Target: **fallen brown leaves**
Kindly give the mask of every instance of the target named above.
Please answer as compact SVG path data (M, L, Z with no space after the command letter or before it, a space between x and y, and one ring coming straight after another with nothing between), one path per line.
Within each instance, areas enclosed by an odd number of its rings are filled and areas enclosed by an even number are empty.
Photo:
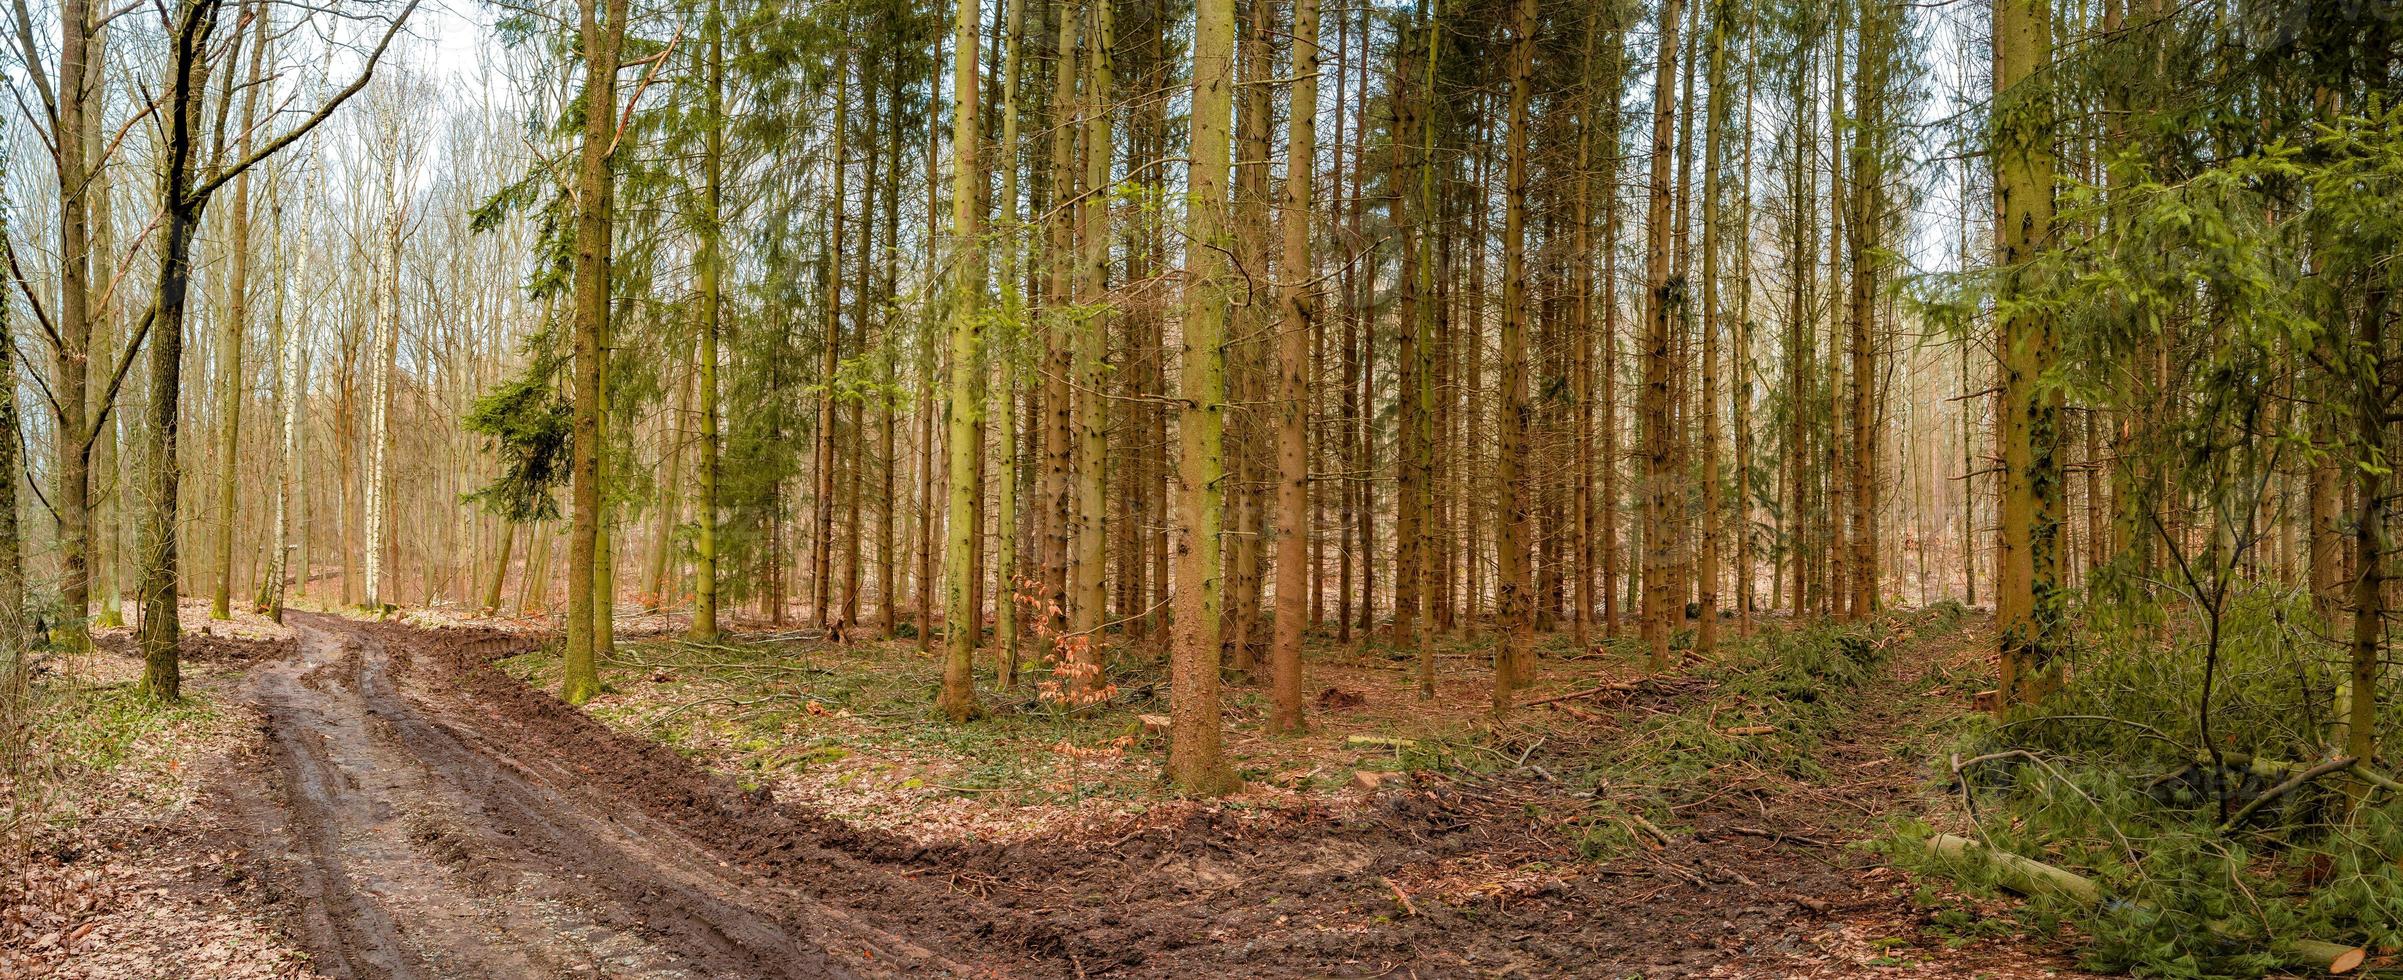
M199 777L256 738L251 715L214 706L159 713L154 725L130 726L121 679L139 674L139 662L111 645L59 661L60 671L33 702L33 737L10 777L0 777L0 929L0 980L24 977L119 978L312 978L301 953L271 929L252 902L233 892L226 858L199 845ZM263 621L217 624L211 633L188 636L188 644L274 644L279 627ZM196 657L186 691L205 700L211 686L242 662ZM125 742L120 749L92 745L109 730ZM186 604L187 623L205 620L205 606Z
M316 977L303 955L214 879L219 855L206 855L198 862L175 863L163 846L181 841L181 834L152 826L128 833L86 832L53 836L49 851L32 856L18 874L0 887L0 979L45 977L106 979L182 976L254 980Z

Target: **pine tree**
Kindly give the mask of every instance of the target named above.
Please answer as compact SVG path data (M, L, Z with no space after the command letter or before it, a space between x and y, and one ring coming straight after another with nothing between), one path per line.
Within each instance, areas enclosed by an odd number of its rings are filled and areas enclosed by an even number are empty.
M1276 732L1294 733L1304 728L1301 642L1307 613L1305 591L1309 589L1310 486L1307 420L1315 298L1308 278L1313 266L1310 243L1316 156L1317 79L1320 59L1318 0L1294 0L1292 49L1294 82L1291 93L1283 235L1284 283L1280 294L1278 457L1276 601L1271 661L1273 711L1269 727Z
M946 636L942 692L937 707L954 723L967 721L975 712L973 666L981 616L970 600L979 569L973 563L976 526L974 473L982 448L976 435L985 395L980 370L985 267L982 242L978 115L979 0L958 0L954 43L951 231L952 267L949 302L946 419L948 492L947 545L945 550Z
M1528 317L1527 222L1529 122L1536 31L1539 21L1538 0L1518 0L1511 47L1504 244L1504 289L1500 345L1501 433L1496 475L1501 497L1501 518L1497 544L1500 569L1497 607L1503 644L1496 658L1492 693L1492 709L1497 718L1512 706L1516 689L1525 682L1533 627L1533 596L1529 590L1529 500L1522 460L1529 451L1530 406L1528 402L1526 334Z
M2061 393L2043 382L2057 354L2053 323L2041 312L2022 309L2003 317L1996 345L2000 355L2001 530L1997 556L1997 620L2002 660L1997 712L2038 701L2057 685L2060 619L2061 466L2056 452ZM1994 61L1995 208L2006 299L2024 288L2025 266L2048 237L2053 211L2054 162L2051 147L2051 109L2042 75L2052 56L2050 6L2034 0L2006 0L1996 7Z
M703 17L701 52L706 91L703 109L702 183L697 224L699 243L695 263L698 332L695 366L700 423L696 480L694 559L694 608L688 634L697 641L712 641L718 637L720 477L722 451L720 379L723 254L723 181L726 119L725 92L724 12L720 0L711 0Z
M1175 599L1176 632L1171 649L1172 722L1166 772L1172 786L1189 795L1219 795L1238 783L1223 758L1219 690L1221 651L1221 535L1223 508L1226 325L1229 305L1226 257L1232 244L1227 222L1235 19L1233 0L1196 0L1190 161L1187 168L1187 237L1183 363L1180 378L1178 503L1173 546L1178 557Z
M1674 617L1683 615L1671 590L1670 500L1677 483L1671 456L1671 327L1682 286L1671 277L1671 164L1674 146L1673 127L1677 112L1676 77L1681 0L1663 0L1655 74L1650 176L1648 186L1645 342L1640 407L1644 459L1643 584L1642 635L1653 670L1669 667L1669 638Z

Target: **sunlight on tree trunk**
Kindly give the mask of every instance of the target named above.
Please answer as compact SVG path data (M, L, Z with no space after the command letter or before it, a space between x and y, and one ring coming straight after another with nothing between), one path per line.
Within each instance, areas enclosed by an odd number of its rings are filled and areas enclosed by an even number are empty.
M946 414L948 493L948 540L945 553L946 635L942 688L938 709L955 724L969 720L976 712L973 670L981 613L970 604L975 580L980 570L972 563L976 529L974 472L981 447L976 436L984 395L979 371L985 267L979 212L981 208L978 119L979 0L958 0L954 44L951 233L952 275L949 316Z
M1191 159L1187 171L1187 238L1182 370L1180 375L1178 501L1173 547L1177 555L1174 634L1171 650L1172 723L1166 771L1170 783L1182 793L1209 797L1232 791L1239 782L1223 760L1220 699L1223 485L1224 473L1225 351L1228 310L1227 257L1233 241L1227 224L1235 21L1233 0L1197 0L1193 55Z

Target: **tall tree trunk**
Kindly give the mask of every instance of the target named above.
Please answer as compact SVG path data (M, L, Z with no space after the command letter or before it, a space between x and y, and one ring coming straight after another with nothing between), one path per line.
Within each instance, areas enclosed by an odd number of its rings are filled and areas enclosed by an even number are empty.
M1669 644L1673 616L1681 614L1671 604L1670 498L1676 481L1670 462L1670 348L1675 284L1671 281L1671 169L1677 108L1676 73L1681 0L1663 0L1655 79L1647 226L1647 270L1646 325L1641 408L1646 465L1644 494L1642 638L1654 671L1670 667Z
M881 489L878 508L878 543L880 636L894 637L898 625L901 570L906 563L906 546L899 541L901 520L900 474L902 463L899 446L901 402L899 355L901 329L890 311L896 307L900 274L900 201L905 155L897 151L884 172L882 270L878 296L886 311L882 328L885 350L882 357L886 392L880 394L878 404L881 469ZM891 139L895 146L900 146L907 133L903 94L909 80L897 69L886 76Z
M1590 622L1595 612L1596 532L1593 419L1594 377L1594 271L1591 210L1595 110L1603 98L1591 92L1579 102L1577 118L1577 166L1572 194L1574 266L1575 337L1573 341L1571 395L1574 400L1575 564L1573 639L1578 650L1586 650L1590 642ZM1602 32L1599 22L1584 25L1578 75L1585 79L1593 78L1595 45ZM1615 102L1616 92L1607 97Z
M1849 159L1852 203L1847 220L1850 275L1851 418L1852 594L1850 605L1857 619L1877 612L1879 573L1876 470L1879 453L1875 394L1877 383L1877 331L1873 321L1877 299L1877 267L1884 246L1876 190L1883 177L1875 141L1882 119L1882 25L1885 13L1872 9L1880 0L1856 0L1860 37L1853 74L1855 121Z
M143 534L138 645L145 663L140 690L155 701L180 699L180 628L177 593L180 566L176 523L180 471L178 461L184 319L191 273L191 249L207 199L190 193L196 167L199 117L209 70L206 39L214 11L204 0L185 0L176 10L166 70L160 201L162 205L159 263L149 343L151 396L146 424L149 453Z
M1711 11L1707 43L1709 103L1705 127L1701 284L1703 309L1701 387L1698 400L1701 437L1703 507L1697 568L1699 617L1694 648L1706 656L1715 650L1718 638L1720 559L1723 542L1725 505L1721 483L1718 403L1720 374L1718 337L1721 329L1720 263L1721 223L1721 174L1724 164L1723 138L1732 94L1725 85L1727 40L1733 3L1722 0Z
M679 575L673 574L675 537L682 503L681 490L685 477L684 458L689 436L686 424L692 413L695 360L690 350L675 386L676 398L673 412L660 428L660 435L669 445L661 472L660 487L648 582L643 591L645 612L655 614L673 605L670 593L675 591Z
M0 439L0 658L11 673L25 670L28 634L22 531L18 518L17 482L24 465L17 434L21 422L17 397L18 374L14 343L0 343L0 433L9 437ZM0 337L13 337L13 326L9 321L9 304L0 303ZM0 675L0 684L14 684L24 675Z
M1845 463L1850 441L1843 423L1849 412L1843 355L1847 345L1845 306L1851 298L1841 279L1855 222L1850 212L1851 199L1845 176L1845 138L1850 127L1845 107L1846 21L1855 0L1837 0L1826 28L1831 49L1825 62L1826 74L1829 181L1826 207L1831 233L1827 239L1826 270L1829 308L1826 336L1826 437L1823 446L1821 488L1828 498L1824 536L1828 573L1825 594L1836 619L1843 621L1854 617L1850 536L1851 485Z
M1603 200L1601 274L1597 299L1601 307L1601 362L1597 371L1601 402L1599 455L1601 527L1598 558L1604 635L1615 639L1621 629L1621 563L1620 532L1624 513L1619 382L1621 362L1618 292L1618 257L1621 228L1620 195L1613 190ZM1618 93L1627 71L1626 30L1615 15L1607 24L1609 43L1607 67L1597 92ZM1615 161L1624 123L1615 94L1605 96L1606 128L1602 145L1612 148L1611 159ZM1612 187L1616 187L1614 162Z
M2057 355L2053 323L2044 313L2023 307L2002 318L2000 336L2001 533L1998 543L1996 583L2001 669L1996 707L1999 714L2039 700L2059 685L2056 656L2060 649L2059 536L2062 503L2057 431L2061 394L2043 382ZM2027 290L2021 270L2049 240L2054 177L2049 100L2041 95L2052 58L2051 7L2040 0L1997 0L1994 35L1995 204L2005 300Z
M1069 594L1072 527L1072 458L1074 449L1073 340L1065 336L1061 316L1046 316L1045 345L1048 367L1044 374L1044 466L1042 478L1044 603L1046 629L1055 634L1066 629L1072 601ZM1046 288L1046 305L1056 311L1071 304L1075 293L1076 261L1075 224L1079 209L1073 206L1082 171L1076 152L1076 85L1079 51L1075 5L1071 0L1058 0L1053 7L1057 22L1053 92L1049 108L1052 126L1049 176L1054 215L1051 229L1050 278Z
M604 339L610 313L610 274L614 188L613 157L617 134L616 73L626 26L628 0L579 0L579 23L586 74L583 91L584 126L576 186L576 235L573 332L574 355L572 440L570 472L572 506L568 563L568 617L564 657L563 699L579 705L600 691L595 657L600 635L610 628L610 610L596 606L595 581L602 516L600 453Z
M1196 0L1190 160L1187 173L1187 240L1182 370L1180 374L1178 515L1174 547L1179 560L1175 585L1176 623L1171 655L1172 721L1166 775L1177 791L1195 795L1217 795L1234 789L1239 782L1223 760L1219 678L1221 655L1221 531L1223 508L1226 326L1229 306L1226 257L1233 246L1227 225L1234 31L1233 0Z
M831 241L824 272L825 302L813 468L814 488L811 563L812 622L822 628L831 624L828 614L832 601L833 544L836 485L837 374L840 368L842 280L838 265L845 251L847 206L846 193L850 47L845 45L838 53L835 68L835 108L832 137L830 205Z
M1273 192L1269 173L1272 57L1267 42L1273 27L1273 0L1239 0L1239 14L1246 22L1238 35L1233 216L1236 264L1249 278L1243 301L1233 307L1232 359L1229 376L1235 402L1248 406L1267 404L1271 350L1265 339L1274 324L1274 292L1263 295L1257 284L1274 278L1269 228ZM1274 437L1250 412L1234 414L1227 423L1235 434L1228 502L1233 529L1224 554L1228 564L1224 599L1231 672L1249 681L1256 676L1264 649L1261 610L1263 560L1261 542L1266 517L1261 486L1271 481L1261 448Z
M59 276L56 377L58 468L51 499L59 520L60 592L65 611L58 639L72 651L89 645L90 564L93 545L90 508L91 461L87 439L92 429L88 404L92 327L91 252L93 196L100 184L94 162L103 98L102 54L90 0L61 0L59 11L60 42L57 71L54 160L59 192Z
M2355 465L2356 491L2359 502L2353 529L2354 572L2346 713L2346 756L2365 761L2374 759L2379 748L2379 680L2386 663L2382 646L2387 625L2386 562L2391 551L2386 535L2392 488L2387 481L2390 473L2379 466ZM2356 438L2367 459L2393 459L2396 447L2392 434L2395 407L2403 388L2386 377L2396 363L2386 341L2387 289L2375 285L2361 317L2360 355L2353 359L2364 376L2355 381ZM2348 785L2348 797L2357 808L2366 802L2374 787L2355 770Z
M1294 734L1304 729L1301 642L1307 613L1309 513L1308 385L1313 314L1311 236L1314 217L1312 192L1317 148L1316 129L1320 18L1318 0L1294 0L1292 53L1294 82L1291 97L1283 236L1282 332L1279 338L1280 384L1278 430L1277 538L1274 637L1271 652L1272 698L1271 731Z
M1505 183L1504 289L1500 343L1500 443L1496 472L1501 498L1501 518L1497 542L1499 565L1497 605L1503 642L1495 661L1491 708L1497 717L1508 711L1527 673L1532 624L1529 587L1528 498L1521 463L1528 450L1529 417L1526 340L1527 313L1526 216L1529 107L1534 55L1534 34L1539 18L1538 0L1519 0L1510 61L1509 129Z
M1076 647L1081 662L1074 682L1089 687L1100 682L1102 629L1106 614L1107 540L1104 527L1107 457L1105 434L1107 420L1104 363L1109 321L1108 264L1112 239L1109 229L1114 148L1110 105L1114 51L1113 0L1090 0L1084 72L1085 199L1081 209L1080 321L1075 338L1077 469L1074 560L1073 627L1082 640Z
M994 358L999 378L994 392L997 448L1002 470L996 489L997 519L997 578L1000 594L996 606L996 687L1006 691L1016 686L1019 658L1018 492L1020 473L1017 416L1014 405L1020 349L1024 333L1024 306L1019 275L1024 246L1019 215L1019 98L1022 64L1021 41L1025 0L1007 0L1004 31L1004 67L1001 91L1001 136L995 165L1001 169L1002 191L998 214L1000 271L1001 331Z
M296 495L306 490L298 478L302 466L301 405L306 390L301 381L302 344L301 331L285 321L285 304L288 287L280 281L276 287L274 330L278 361L275 377L275 392L281 448L272 513L272 539L267 578L259 605L274 622L283 622L288 566L294 547L291 537ZM276 226L279 276L290 274L279 208ZM487 609L496 604L499 585L495 583ZM305 583L307 569L303 564L300 574ZM506 553L501 565L505 572Z
M1357 150L1349 153L1352 192L1344 195L1342 183L1347 150L1343 138L1350 87L1347 83L1351 51L1351 20L1339 10L1336 103L1336 207L1343 217L1338 221L1345 252L1338 285L1342 315L1340 346L1340 391L1337 439L1338 480L1333 484L1338 496L1336 619L1337 643L1347 647L1351 644L1355 563L1365 558L1358 546L1357 474L1361 466L1357 438L1362 409L1358 394L1360 372L1359 335L1365 311L1355 304L1354 291L1362 254L1356 221L1358 200L1357 186L1367 161ZM1364 117L1354 129L1354 140L1363 140L1368 123Z
M402 256L403 213L399 202L404 177L396 154L385 216L385 260L380 283L375 284L374 334L372 339L367 470L363 478L365 497L365 543L363 553L364 604L378 609L388 602L387 540L390 536L389 463L393 374L396 370L400 295L398 267Z
M1735 498L1729 524L1734 537L1735 561L1734 569L1738 636L1748 636L1752 631L1755 600L1755 557L1751 513L1753 498L1753 445L1750 409L1752 400L1750 355L1752 319L1752 176L1754 139L1742 138L1742 161L1735 230L1738 296L1731 351L1731 408L1735 470ZM1746 4L1747 54L1741 99L1745 109L1739 133L1753 133L1753 108L1760 48L1758 42L1757 5Z
M219 417L220 426L215 583L209 612L212 620L230 619L241 411L244 397L243 349L248 331L252 217L249 172L245 172L234 179L229 248L231 261L227 285L228 312L221 322L218 341ZM256 10L248 79L243 91L238 154L246 159L253 151L253 135L272 8L261 7Z
M1419 0L1408 28L1396 28L1394 92L1411 91L1410 97L1397 99L1392 139L1394 161L1388 180L1394 191L1389 197L1390 223L1395 227L1400 244L1396 335L1396 444L1393 573L1394 606L1391 643L1404 650L1416 644L1417 570L1420 519L1418 473L1414 466L1419 357L1422 332L1420 306L1432 302L1431 291L1422 286L1430 277L1423 275L1426 198L1406 183L1422 166L1427 128L1419 119L1433 110L1425 90L1415 88L1411 53L1415 46L1423 60L1430 47L1426 0ZM1421 697L1431 696L1431 665L1421 670ZM1404 33L1414 29L1421 36L1416 42ZM1374 389L1373 370L1363 384Z
M985 270L981 240L978 108L979 0L958 0L955 28L951 223L952 275L948 337L949 354L946 407L948 498L946 562L946 648L939 708L954 723L967 721L974 712L973 658L978 638L980 615L970 602L979 570L973 564L977 523L974 473L981 450L976 434L984 396L979 367Z
M695 640L710 641L718 637L719 501L722 441L719 377L723 250L724 89L723 9L719 0L711 0L703 26L707 81L704 125L702 209L695 273L699 304L699 338L696 356L696 378L701 409L695 521L694 609L688 635Z

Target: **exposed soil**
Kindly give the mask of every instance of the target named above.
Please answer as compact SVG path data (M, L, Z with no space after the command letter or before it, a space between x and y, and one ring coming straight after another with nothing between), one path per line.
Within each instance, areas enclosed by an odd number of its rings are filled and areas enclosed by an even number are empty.
M1849 784L1810 788L1730 777L1731 790L1680 816L1694 832L1597 869L1582 863L1540 806L1567 791L1525 772L1464 787L1433 776L1391 783L1344 812L1168 805L1107 832L1004 844L920 846L748 792L658 745L620 734L489 665L532 641L520 636L427 630L294 614L298 652L251 669L239 693L264 716L266 781L238 768L220 776L224 801L252 852L275 855L253 870L325 974L336 977L1080 975L1199 976L1787 975L1824 958L1826 938L1865 916L1900 922L1913 915L1893 884L1845 845L1916 793L1919 774L1890 751L1890 741L1923 713L1959 707L1902 696L1914 657L1900 655L1821 762Z
M180 657L186 664L225 665L239 666L290 655L296 650L294 640L284 638L244 636L187 630L181 637L178 647ZM96 645L129 658L139 659L138 639L130 629L98 633L93 639Z

